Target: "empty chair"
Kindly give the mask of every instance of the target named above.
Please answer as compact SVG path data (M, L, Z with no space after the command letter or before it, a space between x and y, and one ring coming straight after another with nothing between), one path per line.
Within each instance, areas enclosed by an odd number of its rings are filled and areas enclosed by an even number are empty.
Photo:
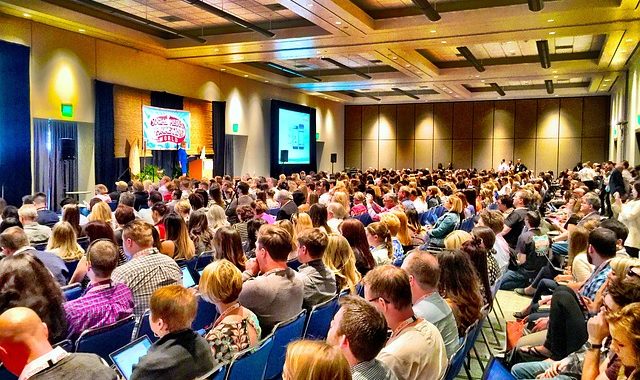
M66 301L70 301L74 300L78 298L82 295L83 291L83 290L80 283L73 283L75 284L70 284L63 287L62 288L63 293Z
M272 333L262 341L258 347L249 348L240 352L235 355L228 367L226 380L262 380L265 372L268 359L274 344L274 337Z
M197 300L198 304L196 317L192 324L192 328L195 332L203 329L208 330L211 326L218 316L218 312L215 305L204 300L201 295L198 295Z
M104 359L110 366L112 363L109 354L124 346L130 342L135 326L135 316L132 315L128 317L109 325L102 327L83 331L76 343L76 352L80 352L93 353L98 355Z
M278 378L282 372L285 359L286 348L289 343L302 337L305 323L306 310L302 310L298 315L287 321L280 322L275 326L273 331L274 341L273 347L269 356L265 373L264 378L268 380Z
M136 327L136 331L134 339L137 339L145 335L153 342L154 342L158 339L155 335L151 328L150 321L150 311L148 308L143 314L138 322Z
M305 339L322 340L326 339L330 326L331 321L338 310L338 296L336 296L331 299L313 307L310 313L306 324L304 333L303 335Z

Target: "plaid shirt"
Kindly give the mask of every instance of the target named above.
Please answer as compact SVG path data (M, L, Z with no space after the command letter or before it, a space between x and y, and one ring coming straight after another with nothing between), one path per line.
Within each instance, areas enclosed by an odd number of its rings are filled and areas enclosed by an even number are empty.
M175 284L182 284L182 274L181 270L174 260L168 256L160 253L156 248L148 248L148 253L138 252L138 256L132 259L125 264L115 269L112 275L112 281L125 284L133 291L134 308L134 312L137 317L141 316L149 306L150 297L155 290L163 286Z
M583 296L594 300L596 294L605 281L609 273L612 269L610 266L610 260L607 260L598 267L594 271L589 279L585 282L580 291L580 294Z
M64 303L65 312L68 324L68 334L67 338L73 341L78 338L82 331L87 329L101 327L115 322L132 314L134 305L132 291L124 284L114 284L109 280L88 287L83 296L75 300Z
M374 358L373 360L369 361L361 362L351 367L352 375L352 380L397 380L397 378L394 374L384 363L379 360Z

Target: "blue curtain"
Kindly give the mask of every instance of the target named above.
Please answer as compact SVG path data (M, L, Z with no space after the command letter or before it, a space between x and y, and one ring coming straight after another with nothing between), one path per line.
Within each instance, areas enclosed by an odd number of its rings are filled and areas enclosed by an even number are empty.
M157 166L163 169L165 174L173 177L174 169L177 165L177 150L172 150L168 151L164 150L154 150L152 153L152 164ZM150 97L151 106L172 109L183 110L183 97L169 93L152 91Z
M68 195L65 193L78 191L78 165L77 158L72 160L62 160L61 147L61 139L68 138L74 140L76 156L77 156L77 123L57 120L43 119L34 119L34 140L35 162L35 190L47 194L50 209L60 210L59 202Z
M114 111L113 84L95 80L95 124L94 130L95 154L95 180L96 184L104 184L112 190L115 186L115 182L119 180L130 181L130 174L128 170L128 158L115 158L114 147Z
M9 204L20 206L22 196L32 192L31 166L30 101L30 92L29 65L30 49L26 46L0 41L0 194Z

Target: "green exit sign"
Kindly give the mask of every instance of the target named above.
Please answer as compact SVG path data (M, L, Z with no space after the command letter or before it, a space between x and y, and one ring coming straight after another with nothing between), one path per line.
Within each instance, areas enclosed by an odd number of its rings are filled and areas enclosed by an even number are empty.
M319 140L320 138L320 133L316 133L316 140Z
M73 115L73 105L71 104L61 104L61 113L63 117L72 117Z
M239 131L239 125L238 123L234 123L232 126L232 130L235 134L236 133Z

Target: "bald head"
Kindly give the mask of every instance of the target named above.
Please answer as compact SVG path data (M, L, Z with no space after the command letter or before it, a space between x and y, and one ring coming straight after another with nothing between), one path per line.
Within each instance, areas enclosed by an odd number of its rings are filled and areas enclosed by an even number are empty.
M48 331L47 327L33 310L23 307L16 307L8 310L0 315L0 359L9 371L17 375L21 373L25 365L37 358L52 350L52 348L48 340Z
M427 251L418 250L414 250L406 257L401 267L416 281L418 286L424 290L430 290L437 289L440 276L440 268L436 257Z

